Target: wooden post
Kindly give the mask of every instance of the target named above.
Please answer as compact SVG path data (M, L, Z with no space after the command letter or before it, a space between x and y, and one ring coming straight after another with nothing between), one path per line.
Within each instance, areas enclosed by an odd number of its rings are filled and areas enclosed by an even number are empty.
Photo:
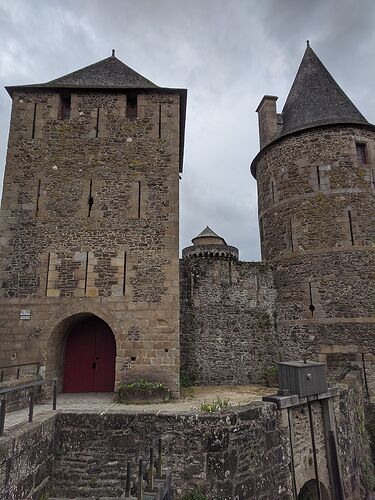
M137 500L143 500L143 461L141 458L139 461L138 481L137 496Z
M0 436L2 436L4 432L5 419L6 407L6 400L4 395L2 401L1 399L0 414Z
M32 422L33 418L34 402L34 388L32 388L30 392L29 409L28 421L31 422Z
M150 448L149 472L148 477L148 488L151 490L153 490L154 486L154 450L152 445Z
M131 470L131 465L129 461L127 463L127 473L125 491L125 498L128 498L130 495L130 488Z
M159 438L158 443L158 449L157 468L157 477L160 478L162 477L162 442L161 438Z
M55 378L53 381L53 410L56 410L57 394L57 382Z

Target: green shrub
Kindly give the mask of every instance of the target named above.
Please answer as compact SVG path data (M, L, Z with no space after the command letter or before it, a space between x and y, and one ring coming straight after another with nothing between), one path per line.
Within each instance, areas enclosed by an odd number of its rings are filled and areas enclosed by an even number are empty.
M278 367L276 366L270 366L264 369L264 375L267 377L277 377L278 375Z
M210 402L203 402L200 407L200 411L206 413L212 413L226 409L229 405L229 400L227 399L221 399L218 395L216 399Z
M180 375L180 386L184 388L193 386L195 382L195 379L193 375L182 372Z

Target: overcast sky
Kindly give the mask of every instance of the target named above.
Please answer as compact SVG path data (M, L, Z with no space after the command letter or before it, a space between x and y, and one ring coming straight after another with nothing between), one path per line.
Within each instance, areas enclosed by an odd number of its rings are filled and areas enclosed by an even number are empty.
M0 169L3 176L11 101L3 86L44 82L73 71L109 56L112 48L116 48L116 56L131 67L160 86L188 88L188 105L184 170L181 189L180 247L189 246L191 238L208 225L226 239L227 243L238 246L242 260L259 260L256 183L249 173L249 163L259 150L256 108L264 94L279 95L277 111L281 110L304 52L307 40L337 81L369 121L375 122L375 68L374 59L375 37L375 2L370 0L53 0L0 0Z

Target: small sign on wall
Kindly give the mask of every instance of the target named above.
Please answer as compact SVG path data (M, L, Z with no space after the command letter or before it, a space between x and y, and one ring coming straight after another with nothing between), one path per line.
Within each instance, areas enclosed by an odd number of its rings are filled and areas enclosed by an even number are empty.
M31 318L31 310L20 310L20 320L30 320Z

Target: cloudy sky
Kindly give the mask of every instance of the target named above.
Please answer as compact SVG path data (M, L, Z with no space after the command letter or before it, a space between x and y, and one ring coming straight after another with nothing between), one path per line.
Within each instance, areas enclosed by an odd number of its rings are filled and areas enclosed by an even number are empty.
M249 173L249 163L259 150L256 108L264 94L279 95L278 110L281 110L303 54L307 39L334 77L370 122L375 122L375 66L374 61L375 35L375 2L370 0L48 0L0 0L0 163L1 177L3 171L11 102L3 86L47 81L109 56L113 47L118 58L160 86L188 88L188 107L184 172L181 184L181 247L187 246L195 235L208 225L239 249L242 260L259 260L256 190L256 183Z

